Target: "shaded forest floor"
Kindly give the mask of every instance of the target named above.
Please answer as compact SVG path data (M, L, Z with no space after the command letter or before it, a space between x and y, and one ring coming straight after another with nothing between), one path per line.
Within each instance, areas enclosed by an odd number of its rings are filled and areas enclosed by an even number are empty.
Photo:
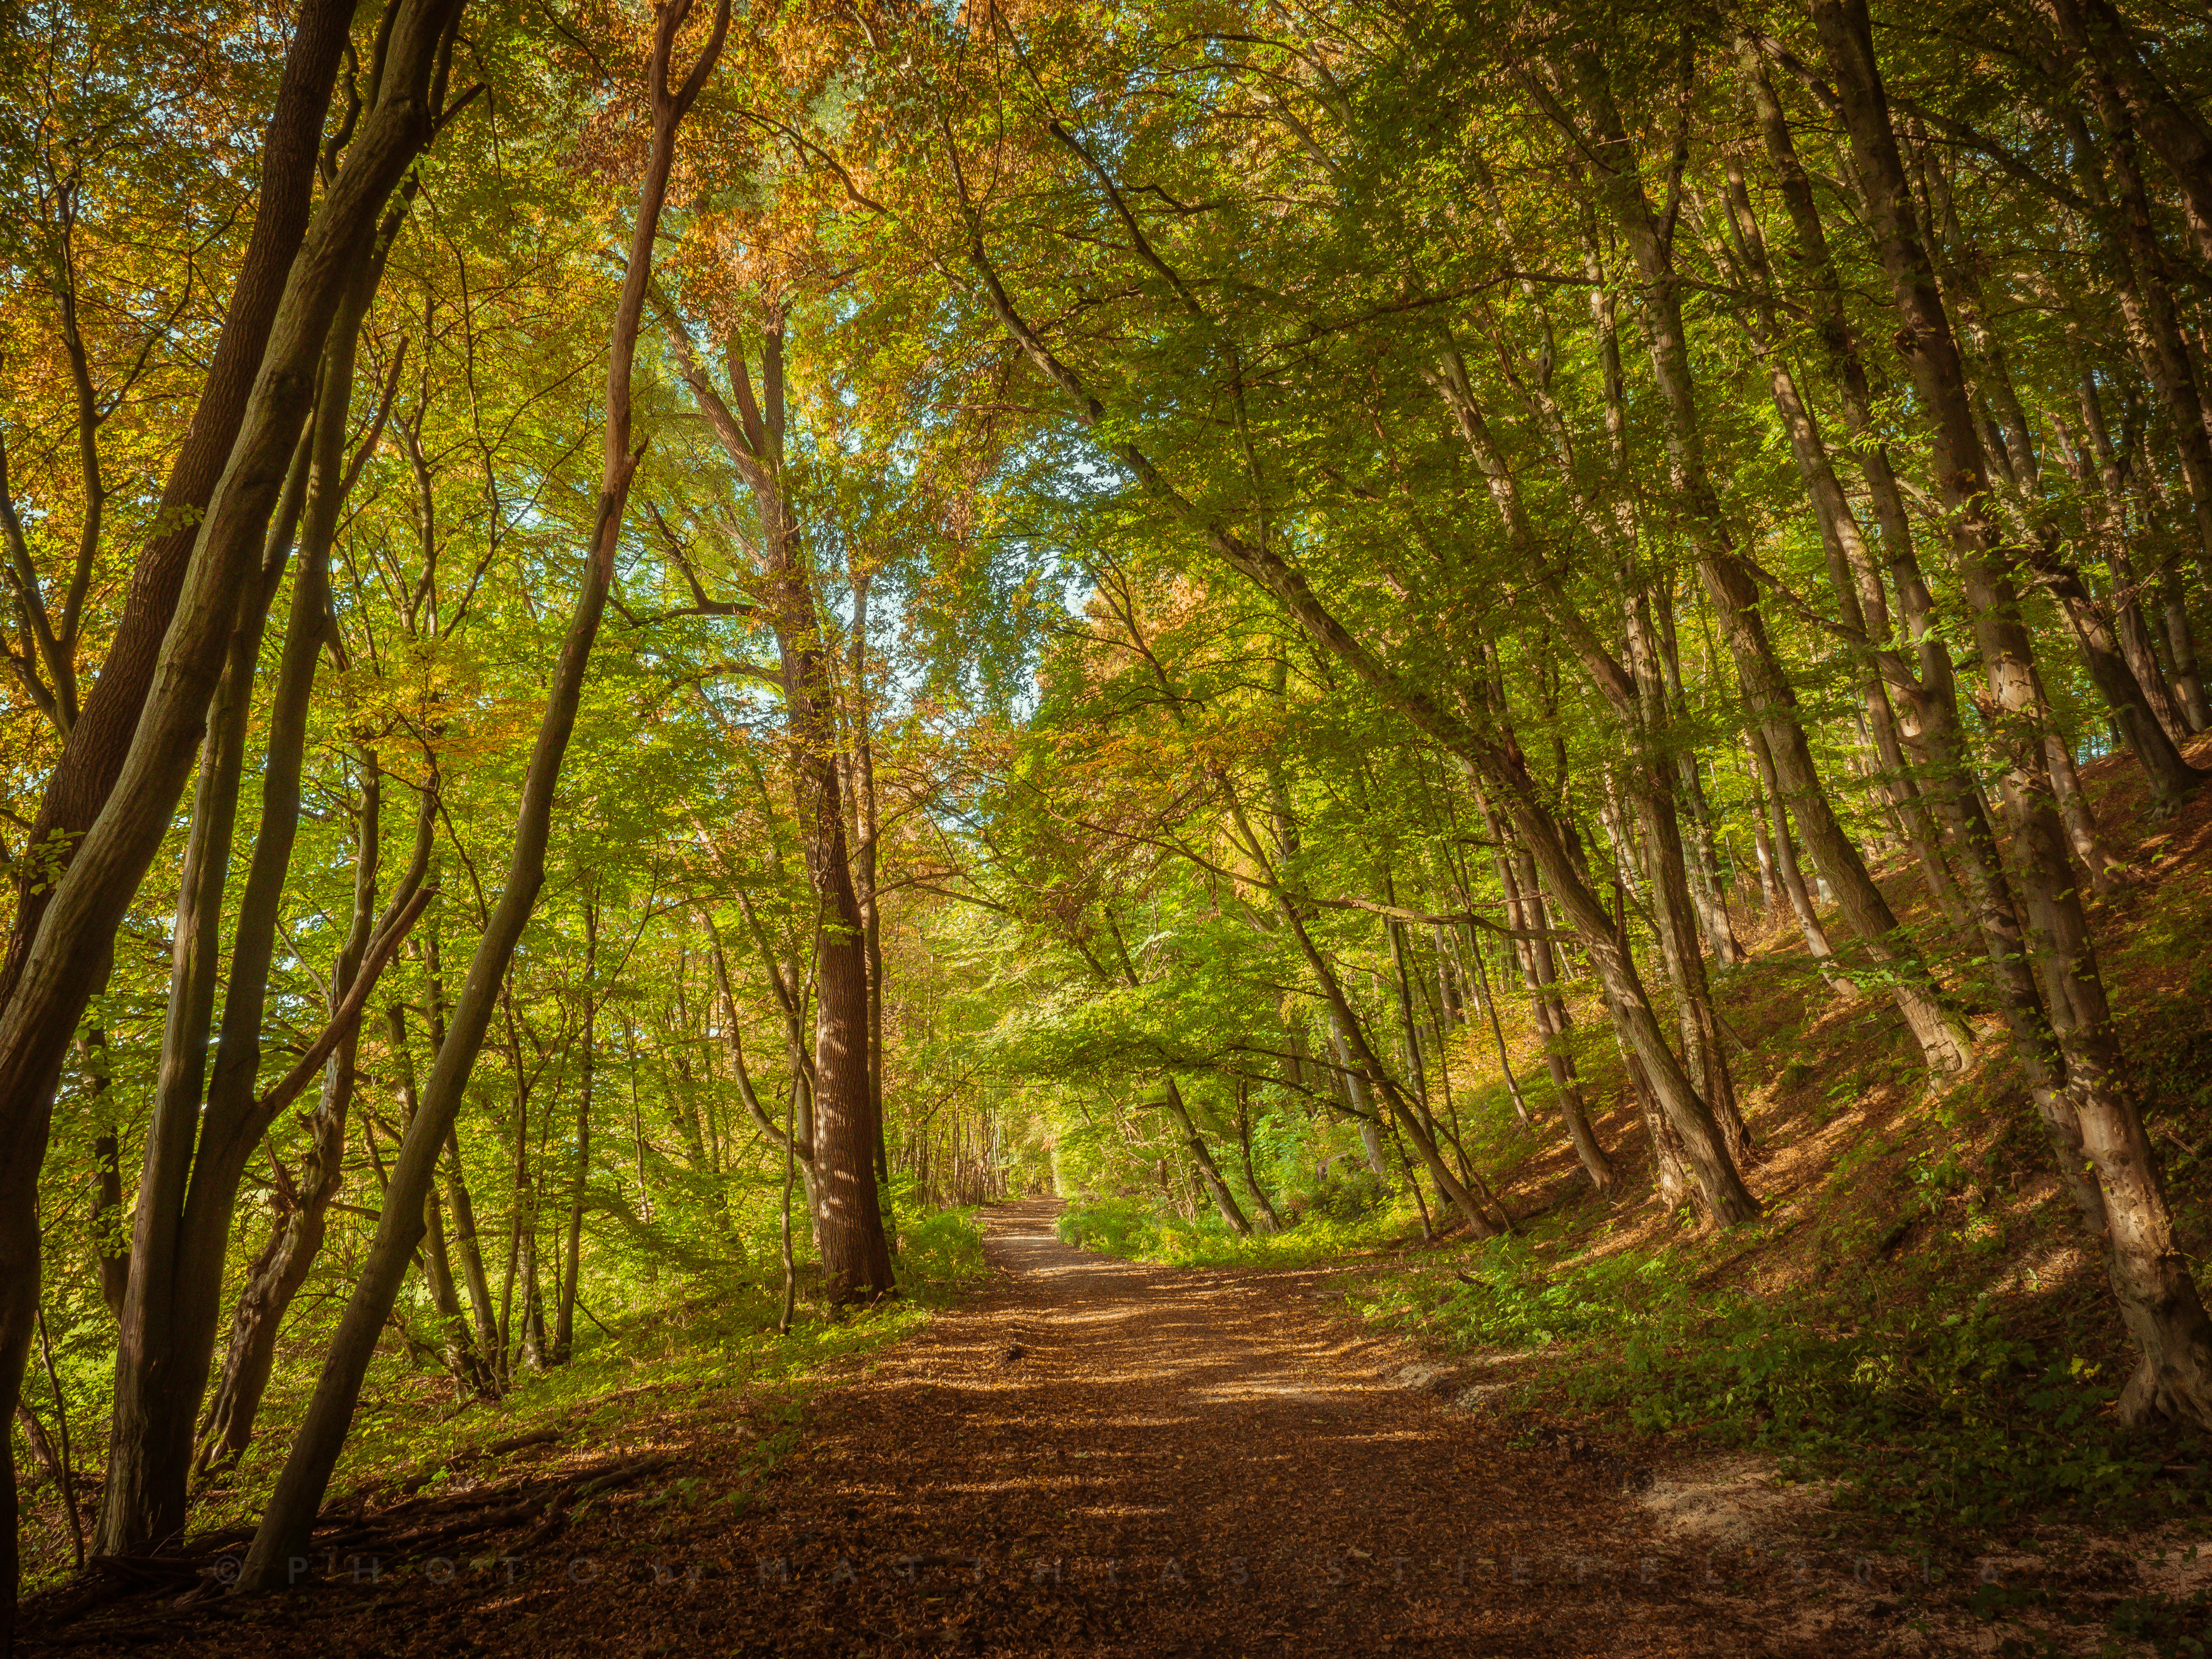
M1396 1333L1419 1351L1401 1379L1495 1424L1515 1445L1567 1444L1659 1471L1650 1500L1668 1536L1754 1553L1772 1528L1850 1564L1878 1651L2212 1654L2212 1446L2192 1436L2128 1431L2112 1411L2134 1355L1990 1009L1976 1006L1969 962L1939 960L1984 1038L1975 1069L1935 1091L1887 998L1836 999L1821 983L1786 916L1741 927L1752 959L1715 980L1737 1047L1730 1062L1760 1154L1746 1175L1766 1210L1761 1222L1717 1236L1656 1203L1638 1122L1594 1000L1577 1005L1579 1059L1623 1180L1611 1204L1593 1192L1547 1110L1540 1039L1519 1008L1504 1009L1507 1052L1540 1118L1533 1131L1516 1123L1487 1027L1462 1032L1453 1060L1463 1142L1521 1223L1514 1239L1425 1238L1405 1208L1372 1217L1363 1249L1336 1246L1337 1285L1376 1330ZM2174 1206L2180 1248L2201 1264L2212 1244L2212 788L2163 817L2148 811L2137 769L2123 757L2084 769L2108 839L2134 878L2091 903L2102 962ZM1151 1259L1212 1265L1310 1259L1308 1243L1348 1229L1304 1224L1273 1240L1234 1240L1206 1218L1131 1224L1129 1199L1078 1211L1064 1229ZM1894 907L1930 941L1944 936L1915 871L1900 859L1879 872ZM2212 740L2198 740L2191 758L2212 768Z
M467 1513L387 1493L331 1527L300 1589L236 1602L214 1594L228 1552L213 1550L198 1592L168 1583L54 1626L58 1599L33 1604L30 1650L217 1654L1130 1654L1839 1655L1896 1650L1899 1562L1862 1560L1799 1535L1786 1514L1762 1512L1756 1534L1681 1525L1683 1513L1741 1518L1738 1472L1675 1458L1640 1463L1570 1435L1532 1436L1408 1386L1409 1349L1346 1318L1326 1271L1193 1271L1132 1265L1068 1247L1052 1235L1056 1204L1030 1201L988 1212L992 1279L982 1292L817 1397L796 1425L760 1401L647 1399L604 1440L528 1448L536 1462L475 1489L499 1525L447 1535Z

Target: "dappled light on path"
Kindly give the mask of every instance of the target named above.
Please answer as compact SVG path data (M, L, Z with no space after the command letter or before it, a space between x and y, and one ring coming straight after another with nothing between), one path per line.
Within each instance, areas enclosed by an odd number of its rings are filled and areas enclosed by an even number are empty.
M811 1401L794 1445L773 1459L730 1395L640 1407L617 1432L630 1451L652 1450L662 1473L488 1554L442 1564L375 1556L366 1581L325 1563L300 1595L171 1634L176 1654L822 1655L1391 1656L1832 1655L1885 1651L1862 1620L1833 1616L1851 1587L1776 1533L1691 1553L1630 1490L1621 1463L1515 1443L1516 1425L1456 1411L1400 1382L1407 1351L1329 1314L1327 1271L1196 1272L1118 1262L1063 1245L1051 1231L1057 1205L1033 1201L989 1212L989 1285Z

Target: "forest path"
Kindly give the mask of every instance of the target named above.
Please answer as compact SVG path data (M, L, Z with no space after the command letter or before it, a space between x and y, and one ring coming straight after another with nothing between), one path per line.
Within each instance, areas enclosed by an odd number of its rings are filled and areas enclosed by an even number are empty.
M987 1210L989 1288L811 1406L801 1447L772 1476L764 1510L732 1523L683 1522L666 1547L672 1565L694 1551L721 1568L696 1584L603 1586L625 1651L870 1655L1529 1655L1839 1653L1832 1630L1817 1646L1776 1644L1773 1615L1787 1585L1702 1590L1707 1562L1670 1557L1620 1478L1549 1453L1510 1449L1509 1431L1382 1379L1409 1357L1318 1308L1330 1271L1198 1272L1137 1265L1068 1247L1053 1234L1058 1204L1036 1200ZM601 1651L553 1594L532 1595L496 1648L552 1652Z
M811 1400L794 1447L765 1474L744 1397L719 1393L629 1413L611 1444L564 1448L560 1456L653 1455L653 1476L575 1509L573 1484L559 1520L464 1545L427 1564L398 1541L369 1572L333 1551L297 1593L155 1616L123 1642L85 1628L53 1647L193 1655L869 1656L1468 1656L1801 1655L1932 1650L1844 1616L1825 1572L1805 1583L1779 1536L1750 1537L1719 1556L1666 1542L1614 1461L1511 1447L1512 1427L1390 1382L1412 1355L1324 1309L1343 1270L1190 1271L1133 1264L1068 1247L1053 1234L1057 1203L1029 1201L987 1210L988 1285Z

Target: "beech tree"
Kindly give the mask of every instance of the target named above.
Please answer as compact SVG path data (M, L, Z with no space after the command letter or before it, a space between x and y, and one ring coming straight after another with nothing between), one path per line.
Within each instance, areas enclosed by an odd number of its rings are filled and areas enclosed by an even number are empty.
M1542 1148L1592 1206L1657 1205L1717 1233L1766 1214L1776 1145L1736 1000L1784 983L1895 1041L1931 1100L1981 1089L2036 1126L2138 1358L2117 1407L2150 1428L2212 1426L2212 1335L2148 1125L2111 930L2160 869L2105 805L2120 790L2161 824L2198 798L2211 719L2197 654L2212 584L2212 408L2203 363L2212 196L2203 31L2132 0L2008 0L1937 27L1887 0L1809 0L1692 16L1654 6L793 5L480 12L455 0L161 10L136 26L58 0L2 19L0 815L9 904L0 973L0 1402L23 1407L30 1358L103 1487L91 1553L153 1554L192 1528L198 1491L272 1480L243 1584L284 1582L384 1368L405 1363L488 1402L590 1351L603 1297L690 1283L788 1337L808 1320L884 1318L927 1212L1047 1181L1154 1206L1256 1249L1334 1205L1402 1200L1425 1235L1498 1239L1529 1219L1506 1170Z

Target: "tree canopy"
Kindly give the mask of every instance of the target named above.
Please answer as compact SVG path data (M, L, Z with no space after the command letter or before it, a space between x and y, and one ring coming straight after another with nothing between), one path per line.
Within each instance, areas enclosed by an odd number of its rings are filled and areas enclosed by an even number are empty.
M84 1548L141 1554L213 1500L254 1506L249 1589L303 1546L366 1385L410 1364L484 1399L568 1363L597 1325L703 1294L782 1329L927 1287L929 1215L1022 1192L1136 1200L1243 1237L1402 1194L1427 1232L1516 1231L1510 1166L1571 1148L1582 1202L1661 1206L1721 1235L1771 1205L1728 995L1766 984L1878 1020L1934 1097L1980 1079L2037 1125L2136 1356L2118 1408L2160 1431L2212 1428L2212 1336L2152 1136L2149 1072L2114 1014L2112 908L2160 870L2101 817L2083 770L2130 778L2163 823L2197 798L2209 711L2195 641L2212 612L2212 136L2204 20L2153 0L1311 7L1243 0L511 6L453 0L143 9L27 0L0 9L1 811L10 933L0 981L0 1391L106 1472ZM301 1425L285 1446L255 1437L264 1398Z

